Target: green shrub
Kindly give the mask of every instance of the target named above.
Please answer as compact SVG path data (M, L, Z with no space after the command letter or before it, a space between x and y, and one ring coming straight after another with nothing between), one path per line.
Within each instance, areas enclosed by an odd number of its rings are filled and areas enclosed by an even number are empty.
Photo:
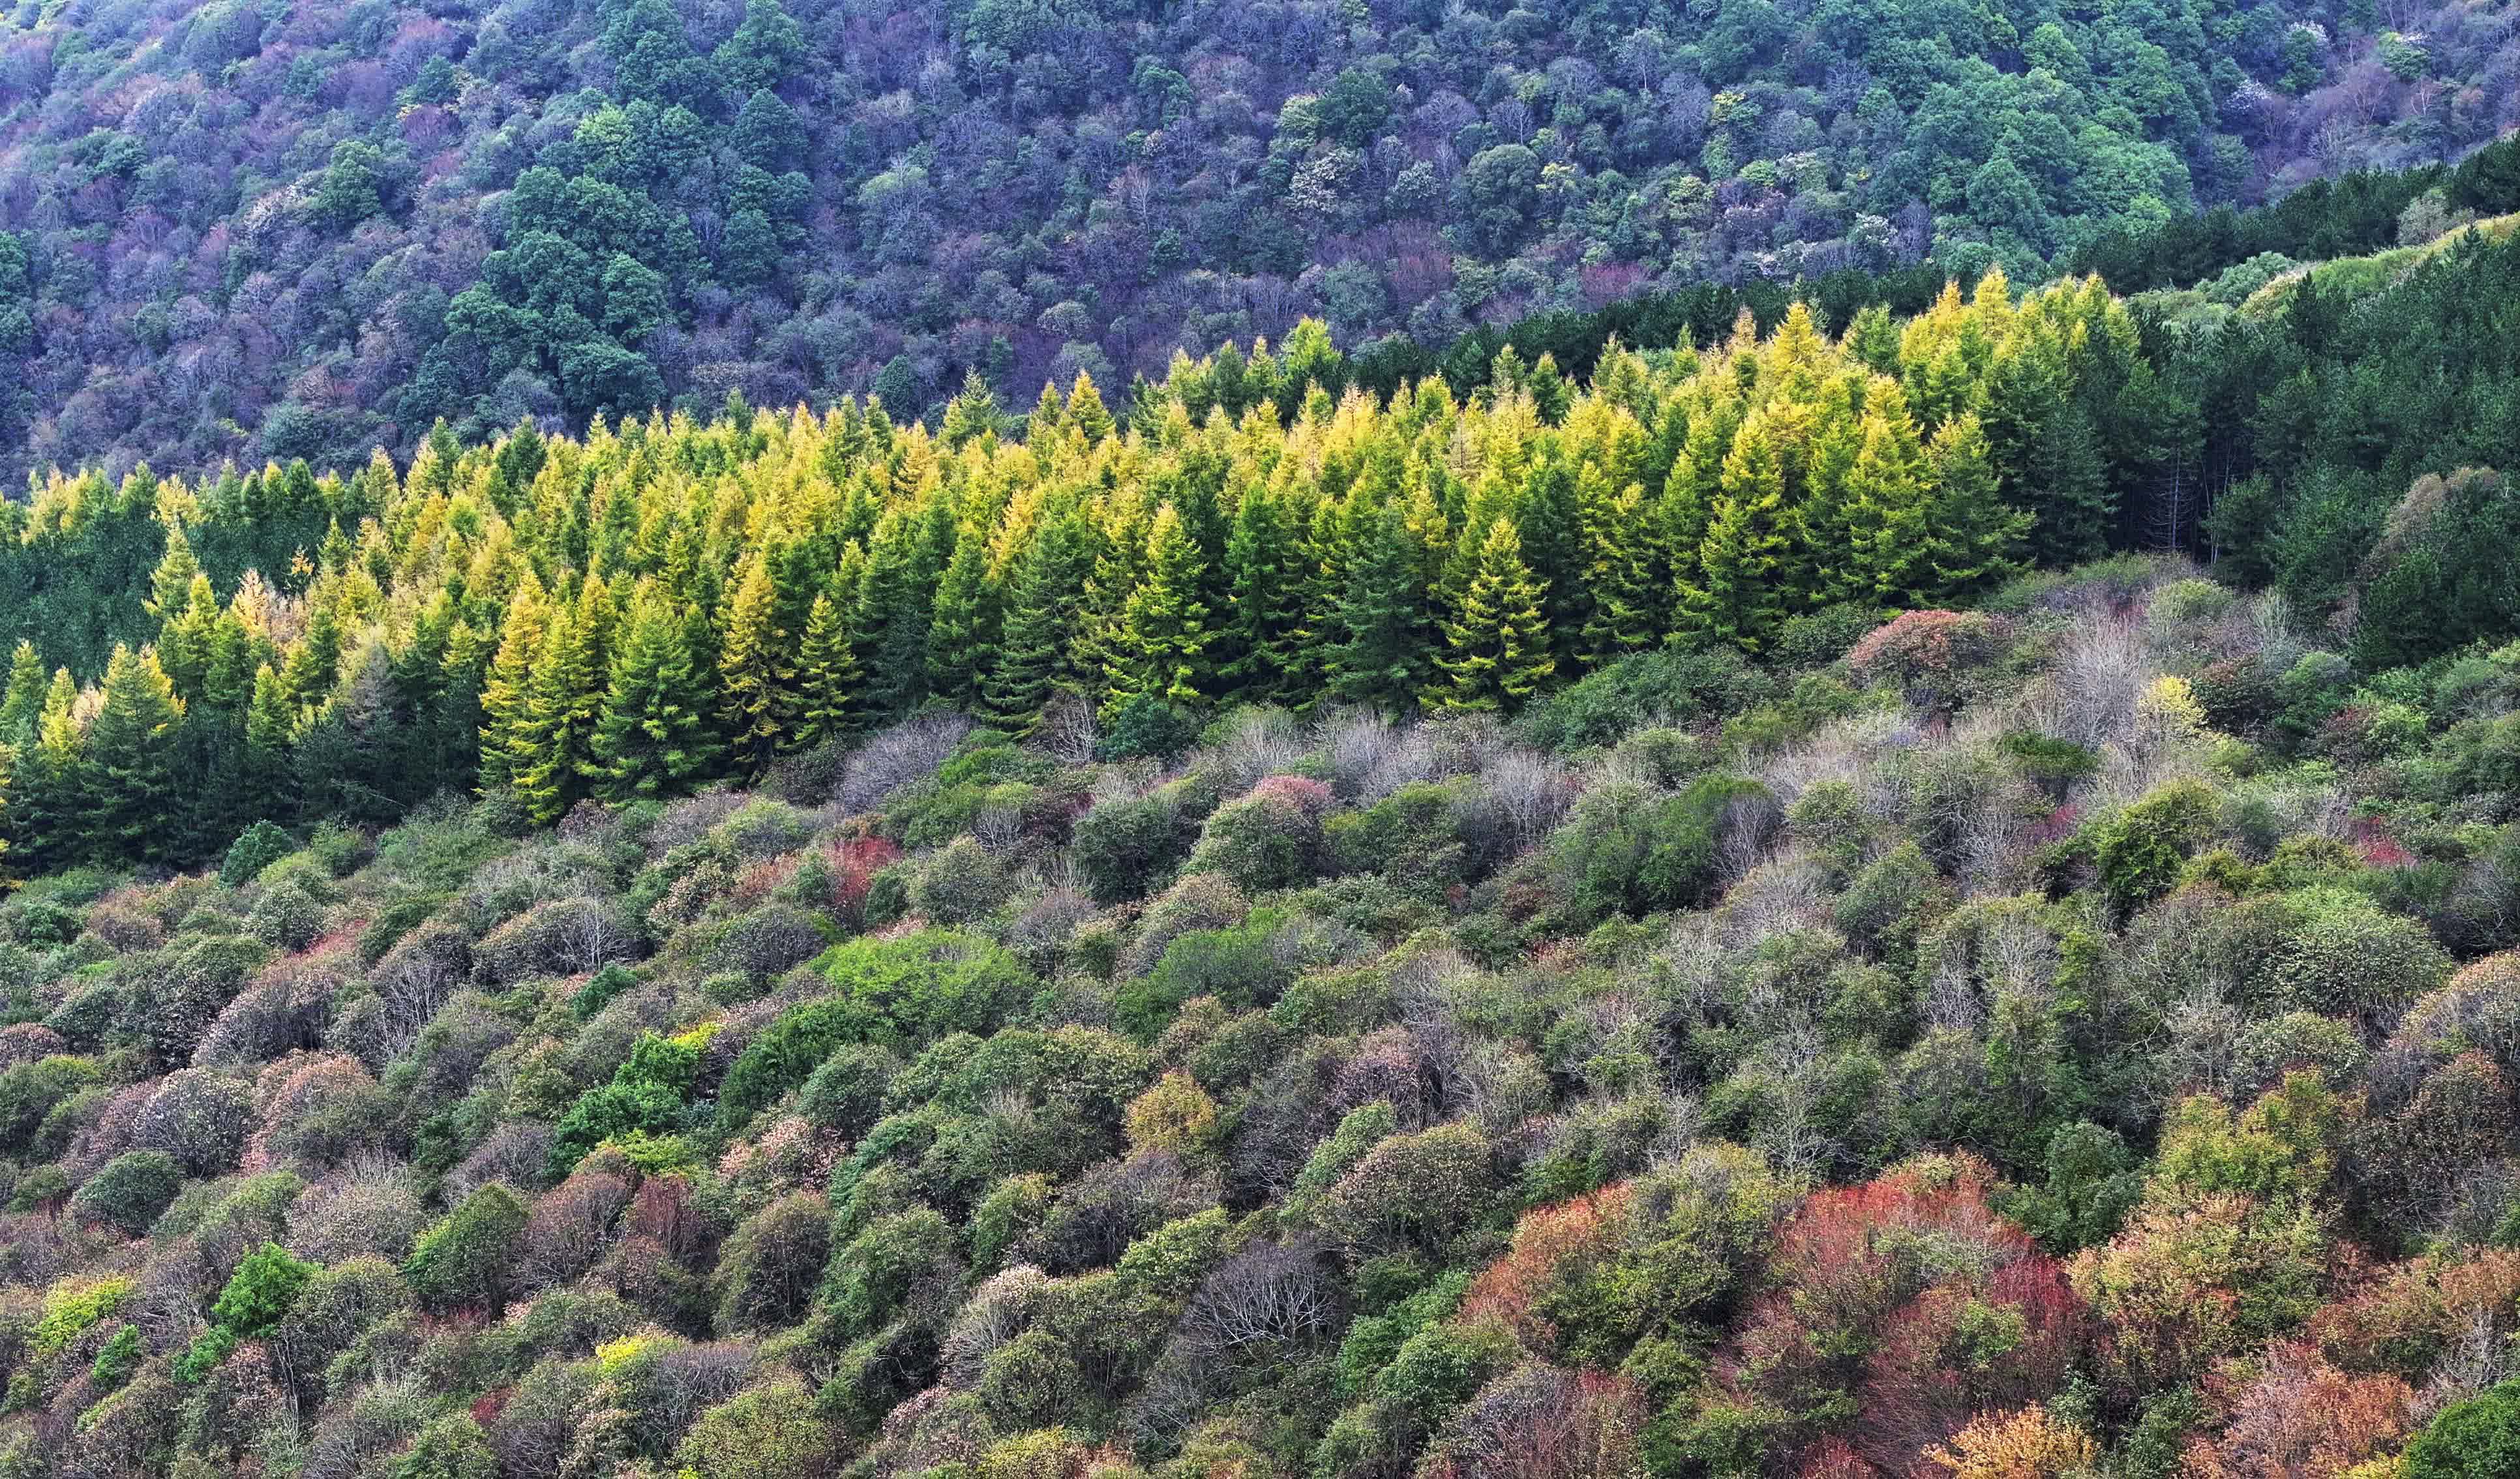
M1724 828L1736 807L1746 809L1753 824L1763 813L1773 820L1776 804L1766 787L1748 779L1719 773L1702 777L1678 793L1658 793L1634 784L1607 784L1586 795L1552 839L1552 856L1567 890L1568 907L1577 919L1592 922L1621 913L1643 915L1704 903L1714 883L1717 850Z
M2130 914L2176 887L2187 858L2212 835L2219 805L2213 791L2199 783L2182 781L2161 787L2101 823L2093 838L2093 860L2102 889L2121 914Z
M2504 1479L2520 1471L2520 1380L2507 1380L2474 1397L2447 1406L2408 1443L2397 1469L2403 1479Z
M52 1110L80 1090L98 1083L102 1074L88 1058L67 1054L55 1054L0 1071L0 1146L22 1148Z
M469 1412L453 1412L439 1416L423 1428L390 1470L390 1479L499 1479L499 1463L482 1428Z
M174 1157L160 1150L136 1150L115 1157L81 1186L68 1204L73 1215L84 1220L107 1222L133 1236L144 1234L173 1201L183 1183L183 1170Z
M1196 832L1196 822L1187 816L1178 796L1163 788L1143 797L1108 800L1097 805L1074 823L1070 858L1097 902L1108 905L1139 898L1159 887L1188 853Z
M521 1198L507 1187L494 1181L476 1189L447 1217L422 1234L402 1272L421 1305L435 1312L466 1308L495 1310L503 1304L511 1286L513 1269L521 1246L529 1212Z
M90 1377L101 1392L112 1392L125 1384L137 1369L145 1355L137 1326L126 1322L99 1351L91 1367Z
M245 1339L258 1336L280 1322L289 1312L317 1266L296 1259L275 1243L267 1241L243 1259L211 1308L217 1323Z
M287 830L274 823L265 820L255 822L242 832L229 847L219 873L220 881L230 887L241 887L254 880L271 864L298 850L298 844Z
M46 1355L62 1351L91 1327L122 1310L135 1291L135 1281L126 1277L111 1276L96 1277L72 1277L47 1289L31 1337L34 1351Z

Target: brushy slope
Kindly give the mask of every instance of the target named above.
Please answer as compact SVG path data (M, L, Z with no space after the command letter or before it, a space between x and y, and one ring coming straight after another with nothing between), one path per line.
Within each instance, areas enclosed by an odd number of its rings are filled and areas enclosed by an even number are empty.
M10 1371L0 1460L30 1474L565 1475L1543 1475L2277 1472L2448 1474L2511 1432L2503 1355L2520 1301L2513 1086L2520 941L2520 650L2362 679L2270 598L2242 598L2164 561L2019 582L1980 613L1924 612L1771 670L1672 653L1632 658L1524 715L1401 726L1361 711L1238 711L1177 760L1099 763L1056 732L1021 745L941 714L783 767L758 790L576 811L556 830L505 835L496 809L438 809L381 834L252 830L216 876L54 875L0 905L12 1017L0 1036L0 1356Z

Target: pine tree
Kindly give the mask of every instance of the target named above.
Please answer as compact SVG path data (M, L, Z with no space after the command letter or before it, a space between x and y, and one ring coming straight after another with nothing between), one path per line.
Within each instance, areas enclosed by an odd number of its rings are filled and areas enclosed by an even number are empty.
M757 550L745 562L729 597L721 624L724 632L719 667L720 717L729 754L739 777L756 778L770 761L786 724L791 675L786 635L775 626L774 594L764 556Z
M1480 546L1474 574L1462 597L1456 619L1445 626L1446 653L1435 660L1449 680L1428 692L1428 704L1449 711L1491 711L1519 704L1529 698L1556 668L1549 648L1543 590L1524 560L1513 521L1500 515L1492 521Z
M1206 566L1173 504L1160 505L1148 529L1144 575L1123 605L1113 660L1105 669L1106 712L1115 711L1133 697L1149 696L1179 705L1197 702L1204 666L1201 658L1208 642L1205 605L1197 599Z
M89 808L86 835L93 855L159 861L167 856L168 838L180 811L175 759L183 707L152 648L135 650L118 644L107 667L100 706L85 739Z
M1681 629L1700 642L1732 644L1752 652L1762 650L1787 611L1790 594L1779 582L1792 542L1786 531L1781 468L1759 418L1744 423L1724 465L1721 486L1695 563L1695 579L1680 585Z
M615 655L584 772L604 800L619 802L685 789L709 777L719 757L718 742L706 709L706 694L696 680L679 611L652 582L643 582L635 596L632 614Z
M289 651L281 672L292 702L301 710L310 711L321 704L330 695L338 679L342 643L339 622L329 604L316 603L304 633Z
M1886 385L1864 417L1862 447L1848 480L1845 515L1835 536L1839 551L1835 564L1826 571L1828 599L1875 605L1919 605L1917 580L1925 574L1928 471L1916 429L1896 390Z
M852 729L852 711L862 681L842 603L827 593L817 597L810 609L799 652L797 709L788 747L798 751L843 738Z

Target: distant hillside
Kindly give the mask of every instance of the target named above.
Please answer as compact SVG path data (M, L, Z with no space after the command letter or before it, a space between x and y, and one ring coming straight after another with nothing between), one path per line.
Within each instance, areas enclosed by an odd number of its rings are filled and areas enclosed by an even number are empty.
M2259 197L2324 171L2455 157L2520 120L2512 7L2197 2L2060 10L2034 4L1497 5L931 0L899 8L810 0L405 5L23 1L0 16L0 477L48 462L195 469L273 457L354 467L376 443L406 454L439 416L472 437L531 417L574 428L595 411L878 393L899 414L932 411L973 370L1010 398L1088 369L1109 388L1231 338L1279 337L1315 313L1351 348L1389 333L1434 347L1473 326L1711 277L1799 277L1934 259L1967 279L1997 259L2027 280L2114 229Z

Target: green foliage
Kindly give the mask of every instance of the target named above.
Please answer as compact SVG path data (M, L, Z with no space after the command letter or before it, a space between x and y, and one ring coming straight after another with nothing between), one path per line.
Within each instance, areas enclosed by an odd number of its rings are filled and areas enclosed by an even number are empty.
M113 1158L84 1183L70 1199L69 1210L76 1217L106 1222L134 1236L146 1233L172 1201L184 1183L183 1169L174 1157L160 1150L133 1150Z
M2487 1476L2507 1474L2520 1467L2520 1383L2505 1382L2444 1409L2409 1441L2400 1461L2400 1471L2409 1479L2483 1479Z
M221 881L232 887L241 887L256 878L271 864L296 851L298 845L286 829L267 820L257 822L238 835L227 851L219 873Z
M528 1212L522 1200L505 1186L494 1181L471 1193L448 1216L422 1233L401 1272L422 1307L434 1311L500 1307L510 1287L515 1262L522 1246Z
M289 1312L300 1291L315 1271L315 1266L296 1259L276 1244L267 1241L243 1259L210 1309L218 1324L243 1339L259 1336L280 1322Z

